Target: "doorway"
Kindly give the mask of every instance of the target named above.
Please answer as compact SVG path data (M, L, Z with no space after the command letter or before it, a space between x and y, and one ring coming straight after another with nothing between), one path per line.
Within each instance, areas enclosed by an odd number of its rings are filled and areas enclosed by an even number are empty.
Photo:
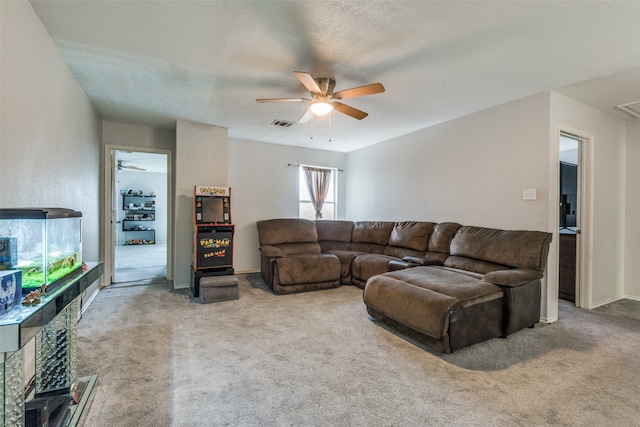
M580 249L580 235L581 231L580 222L581 214L580 210L581 202L581 167L580 163L582 139L567 133L561 133L559 143L559 242L558 246L559 260L558 295L560 299L576 303L580 287Z
M147 283L170 278L169 257L167 251L170 242L169 223L170 204L169 200L170 190L168 174L170 161L169 153L162 150L139 151L134 148L121 149L111 148L109 152L111 161L110 198L111 224L109 253L111 278L110 283L114 284L125 283Z

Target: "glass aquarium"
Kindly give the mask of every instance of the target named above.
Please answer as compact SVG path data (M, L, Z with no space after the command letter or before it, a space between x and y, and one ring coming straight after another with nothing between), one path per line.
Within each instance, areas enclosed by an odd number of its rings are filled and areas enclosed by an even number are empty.
M22 290L23 296L45 284L49 287L54 286L67 276L74 273L81 273L82 267L81 212L60 208L17 208L13 209L0 209L0 270L20 270L22 275Z

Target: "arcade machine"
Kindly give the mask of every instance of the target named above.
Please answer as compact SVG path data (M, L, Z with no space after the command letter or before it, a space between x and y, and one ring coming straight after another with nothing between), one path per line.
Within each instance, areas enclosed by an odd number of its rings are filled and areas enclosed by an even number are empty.
M203 278L215 276L231 276L231 277L208 280L203 281L209 283L216 283L224 285L228 283L237 283L234 273L233 262L233 242L234 226L231 221L230 194L231 189L227 187L205 186L194 186L194 243L191 287L194 297L199 297L202 302L211 302L223 300L218 297L210 301L204 301L200 293ZM226 295L225 299L233 299Z

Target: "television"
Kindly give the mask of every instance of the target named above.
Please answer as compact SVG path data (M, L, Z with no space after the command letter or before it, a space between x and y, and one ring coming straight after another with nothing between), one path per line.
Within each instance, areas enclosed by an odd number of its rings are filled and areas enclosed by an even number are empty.
M231 224L230 203L230 188L226 187L200 186L196 186L194 192L194 215L196 224Z
M228 212L225 216L224 199L220 197L202 197L201 206L201 223L228 223Z

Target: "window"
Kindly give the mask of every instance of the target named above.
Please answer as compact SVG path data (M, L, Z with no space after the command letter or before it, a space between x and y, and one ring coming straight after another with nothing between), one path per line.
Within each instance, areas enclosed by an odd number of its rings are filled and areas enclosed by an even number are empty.
M316 214L315 209L311 201L311 199L305 178L304 165L299 165L299 217L301 218L315 220L316 218ZM336 219L337 181L337 170L333 169L325 168L330 170L330 178L326 198L321 210L322 215L322 219Z

